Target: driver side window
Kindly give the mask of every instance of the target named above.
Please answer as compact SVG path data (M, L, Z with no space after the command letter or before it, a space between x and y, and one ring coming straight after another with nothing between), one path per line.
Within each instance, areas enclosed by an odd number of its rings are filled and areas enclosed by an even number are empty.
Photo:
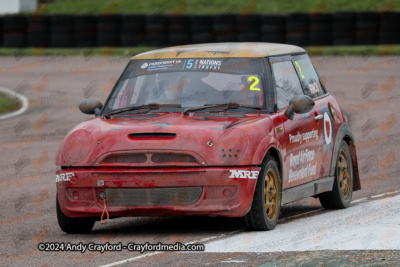
M275 81L275 83L277 98L278 109L282 109L287 107L291 98L295 96L303 94L302 88L296 72L293 65L291 61L284 61L282 62L276 62L272 64L272 68Z

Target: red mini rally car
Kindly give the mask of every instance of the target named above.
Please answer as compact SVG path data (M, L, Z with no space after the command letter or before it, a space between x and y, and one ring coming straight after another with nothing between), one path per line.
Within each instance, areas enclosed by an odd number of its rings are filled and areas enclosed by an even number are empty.
M354 137L346 123L343 113L335 98L327 92L306 52L302 48L290 45L263 43L221 43L183 46L150 51L133 57L117 81L104 106L98 100L86 99L80 105L80 110L95 117L76 126L65 138L59 149L55 164L61 167L56 173L58 222L62 230L68 233L90 232L96 220L108 217L158 215L202 215L236 217L244 217L249 229L268 230L275 228L279 217L281 205L311 196L318 197L325 208L346 208L351 201L352 192L360 188Z

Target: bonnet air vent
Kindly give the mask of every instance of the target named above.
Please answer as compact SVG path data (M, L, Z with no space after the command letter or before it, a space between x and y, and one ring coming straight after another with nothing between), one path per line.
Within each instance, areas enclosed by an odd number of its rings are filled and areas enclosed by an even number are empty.
M176 137L176 134L174 133L137 133L133 134L129 134L129 138L133 140L143 140L148 139L146 140L155 139L172 139Z

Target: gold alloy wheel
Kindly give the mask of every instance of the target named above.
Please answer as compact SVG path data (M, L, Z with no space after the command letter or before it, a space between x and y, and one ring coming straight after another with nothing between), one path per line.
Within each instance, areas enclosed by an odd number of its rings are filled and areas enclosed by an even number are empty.
M347 154L344 150L341 150L340 154L339 155L338 170L340 189L341 193L344 198L347 198L349 195L351 183L350 176L351 178L349 162Z
M268 220L270 221L274 221L277 215L279 202L279 197L278 186L277 175L275 171L271 168L270 167L267 172L265 179L265 187L264 191L265 201L265 208Z

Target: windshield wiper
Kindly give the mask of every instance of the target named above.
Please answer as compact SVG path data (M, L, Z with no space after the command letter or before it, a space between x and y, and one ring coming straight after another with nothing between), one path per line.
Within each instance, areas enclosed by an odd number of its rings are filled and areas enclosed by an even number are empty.
M108 112L103 116L106 118L110 118L111 115L115 115L121 113L134 110L147 109L149 110L147 112L151 110L156 110L163 107L172 107L181 108L181 105L179 104L165 104L151 103L149 104L137 106L134 106L122 108L120 109L112 110Z
M261 107L259 106L247 105L241 104L234 102L228 102L230 103L218 104L206 104L202 107L198 107L188 108L183 111L183 115L188 115L189 112L204 110L204 109L217 107L218 109L219 107L223 108L223 111L225 111L229 109L236 109L240 107L244 107L251 108L259 110L261 110Z

